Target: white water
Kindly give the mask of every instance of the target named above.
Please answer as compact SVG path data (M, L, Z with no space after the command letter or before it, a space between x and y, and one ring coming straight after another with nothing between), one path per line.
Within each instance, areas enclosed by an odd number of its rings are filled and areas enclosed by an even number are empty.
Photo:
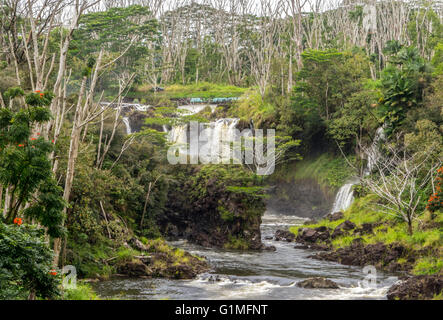
M116 108L120 106L120 107L124 109L126 108L130 108L134 109L138 111L144 112L148 110L151 106L150 105L146 105L135 103L119 103L121 104L115 103L105 102L101 102L100 104L105 107L109 107Z
M122 118L124 125L125 123L126 131L126 132L128 135L132 133L132 130L130 126L129 118L128 117L124 117Z
M188 124L175 125L168 133L168 141L174 144L178 149L180 153L184 153L188 155L204 157L214 163L221 162L232 158L231 142L235 141L235 129L239 119L235 118L224 118L208 123L199 123L198 132L197 137L190 137L190 132ZM199 139L198 150L193 150L194 154L189 150L187 145L191 138L194 139ZM168 129L163 126L164 131Z
M97 292L104 298L118 296L122 299L187 299L191 300L210 299L216 300L221 299L385 299L388 288L397 281L397 278L377 271L376 287L365 287L363 283L367 274L359 267L341 265L333 262L317 260L309 257L316 251L301 249L295 249L294 244L283 241L266 240L267 237L274 235L276 230L294 225L301 225L306 219L276 213L271 214L266 212L263 218L261 226L262 242L267 245L272 245L276 246L276 251L237 251L212 248L206 248L183 241L175 241L170 244L207 258L212 268L209 272L200 275L194 280L142 279L114 279L93 284ZM308 289L297 287L297 282L316 276L325 277L334 281L339 285L339 289Z
M352 187L359 182L359 179L354 177L340 188L336 195L332 209L330 213L334 213L339 211L343 211L349 208L353 201L354 197ZM367 156L367 165L363 172L363 175L369 175L373 170L377 160L380 156L379 151L379 142L385 140L384 130L383 126L377 129L375 135L374 139L370 147L366 152Z
M357 178L356 181L354 181L347 183L341 187L337 193L331 212L332 213L333 213L346 210L352 203L354 199L352 187L358 182Z

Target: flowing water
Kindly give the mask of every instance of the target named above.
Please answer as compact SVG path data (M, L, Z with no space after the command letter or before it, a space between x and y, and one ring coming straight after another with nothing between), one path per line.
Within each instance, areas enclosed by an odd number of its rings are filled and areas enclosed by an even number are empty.
M276 246L277 251L243 252L209 248L205 248L182 241L170 242L175 246L206 257L212 268L210 272L203 274L192 280L144 279L131 279L121 278L95 283L94 288L101 297L119 297L123 299L188 299L192 300L201 299L385 299L387 290L398 278L377 272L377 287L366 287L362 284L366 275L360 267L345 266L335 263L316 260L307 257L315 252L308 250L294 248L294 243L268 240L262 240L267 245L272 245ZM265 213L261 227L263 239L274 234L277 229L286 228L291 225L302 224L304 220L293 216L287 216ZM298 281L315 276L326 277L334 281L339 285L341 289L306 289L295 286Z
M353 177L346 183L340 188L336 195L332 209L330 213L334 213L339 211L343 211L350 207L354 199L352 187L360 181L360 178ZM366 176L370 174L374 168L378 159L380 155L379 150L379 143L385 139L384 126L380 126L376 131L374 139L370 147L366 151L367 159L367 163L366 167L363 172L363 175Z
M126 132L128 135L132 133L132 130L130 125L129 118L127 117L123 117L122 120L125 126L126 130Z

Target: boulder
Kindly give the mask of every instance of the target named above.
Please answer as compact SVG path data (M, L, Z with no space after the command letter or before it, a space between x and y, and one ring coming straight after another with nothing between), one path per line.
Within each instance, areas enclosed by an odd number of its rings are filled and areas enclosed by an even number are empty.
M348 231L356 228L356 225L352 222L348 220L345 221L337 226L332 234L332 238L335 238L344 235Z
M118 273L126 275L130 277L143 277L150 276L151 272L149 269L142 261L138 260L132 260L134 261L129 261L122 264L117 268Z
M282 230L280 229L275 232L275 236L274 236L276 241L282 241L293 242L295 239L295 235L291 232L286 230Z
M370 223L363 223L361 227L362 228L356 228L353 233L356 235L372 234L373 232L374 224Z
M298 282L297 285L298 286L302 288L307 288L312 289L314 288L319 289L338 289L339 287L334 281L321 277L312 277L314 278L309 278L305 280Z
M332 213L327 215L327 217L329 220L330 221L336 221L344 218L344 213L339 211L339 212Z
M271 245L272 246L266 246L265 245L264 250L269 251L276 251L276 247Z
M304 243L308 242L309 243L313 243L319 240L324 241L328 240L330 236L329 230L326 226L322 226L314 229L310 228L303 228L299 229L299 233L297 237L297 241L300 242Z
M403 300L432 299L436 295L441 294L443 289L443 276L439 275L422 275L420 276L415 276L411 277L404 281L399 282L395 284L388 290L387 295L388 300L396 300L398 299Z
M345 220L344 222L338 225L335 229L336 230L348 231L356 228L356 225L352 222L348 220Z

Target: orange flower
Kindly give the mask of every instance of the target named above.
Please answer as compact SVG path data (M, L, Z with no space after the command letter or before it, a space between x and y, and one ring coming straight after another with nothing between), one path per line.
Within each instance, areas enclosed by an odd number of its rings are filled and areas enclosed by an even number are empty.
M55 143L55 140L53 138L52 143Z
M18 147L24 147L24 144L18 144Z
M37 136L41 135L39 134L41 133L37 132Z
M37 140L35 139L37 138L33 137L29 140Z
M51 275L57 275L57 271L55 269L51 269L50 272Z
M38 93L42 92L39 90L34 91L37 93Z
M20 226L23 222L21 218L18 218L16 217L13 222L15 223L13 224L16 224Z
M42 93L40 93L40 97L43 97L45 95Z

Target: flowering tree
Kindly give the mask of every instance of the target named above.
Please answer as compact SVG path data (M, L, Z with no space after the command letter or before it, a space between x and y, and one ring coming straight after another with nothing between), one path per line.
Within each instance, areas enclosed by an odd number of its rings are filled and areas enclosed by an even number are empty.
M53 177L49 155L53 148L53 143L42 137L39 132L33 133L51 118L51 114L48 108L52 100L52 94L47 92L35 92L25 95L21 88L11 88L4 95L11 108L0 108L0 183L6 191L5 202L3 206L3 220L7 223L11 223L21 216L37 221L46 228L49 235L58 236L63 233L61 226L63 209L65 204L62 198L62 191ZM21 106L22 100L26 101L26 106ZM14 101L20 102L15 106Z
M433 212L437 211L443 208L443 176L443 167L440 167L437 171L437 177L435 178L436 184L437 185L433 186L435 192L429 197L428 202L426 209L431 210L429 211Z

